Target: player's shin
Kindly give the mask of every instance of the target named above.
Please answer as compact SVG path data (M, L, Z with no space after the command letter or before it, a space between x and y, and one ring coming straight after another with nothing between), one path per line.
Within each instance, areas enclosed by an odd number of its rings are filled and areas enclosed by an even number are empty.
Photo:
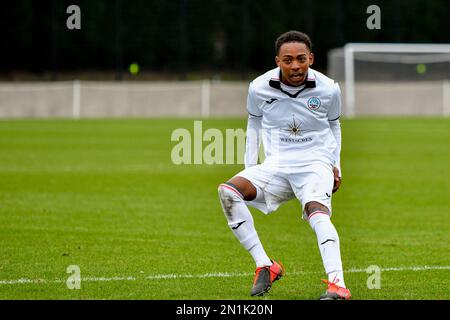
M340 252L340 246L338 234L327 213L318 211L317 211L310 214L309 222L317 237L320 252L325 270L328 276L328 280L344 288L345 284L343 274L341 257Z
M220 184L218 191L221 204L231 230L235 236L246 250L252 255L257 267L272 265L272 263L264 250L254 226L253 218L243 199L241 194L237 190L230 186L225 184Z

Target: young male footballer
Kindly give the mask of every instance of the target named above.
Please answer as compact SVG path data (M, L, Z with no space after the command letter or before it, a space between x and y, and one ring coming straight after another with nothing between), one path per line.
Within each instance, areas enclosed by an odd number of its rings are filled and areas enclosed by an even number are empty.
M310 38L306 34L296 31L289 31L279 36L275 43L277 68L269 71L250 82L247 101L248 121L245 160L245 169L218 187L220 201L229 226L236 237L253 258L256 265L256 270L251 295L258 296L263 295L270 290L273 282L281 278L285 272L282 265L268 257L256 232L252 216L247 205L255 207L267 214L276 210L283 202L296 198L302 203L303 219L307 221L316 234L319 248L328 280L323 280L327 285L326 292L319 298L323 300L350 299L351 295L344 282L338 234L330 219L332 211L331 200L332 194L339 189L341 182L340 155L341 145L341 132L339 119L341 111L341 96L339 87L336 82L310 67L314 60ZM266 157L262 164L257 164L259 147L262 140Z

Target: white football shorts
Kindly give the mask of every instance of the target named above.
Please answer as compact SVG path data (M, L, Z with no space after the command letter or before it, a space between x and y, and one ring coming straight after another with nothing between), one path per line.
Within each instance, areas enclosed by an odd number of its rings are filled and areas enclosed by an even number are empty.
M294 198L298 199L302 205L303 219L307 220L307 216L304 210L306 203L313 201L319 202L328 208L331 216L332 209L331 206L332 190L334 185L334 178L332 165L321 162L316 162L304 166L286 167L275 167L263 164L255 165L240 172L236 175L244 178L250 181L263 195L262 197L258 195L257 198L251 201L246 201L247 204L258 209L266 214L268 214L278 209L281 204Z

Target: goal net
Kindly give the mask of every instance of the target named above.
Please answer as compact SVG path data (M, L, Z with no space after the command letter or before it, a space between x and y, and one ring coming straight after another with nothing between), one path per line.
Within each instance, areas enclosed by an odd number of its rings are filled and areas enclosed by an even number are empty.
M328 75L340 83L343 99L343 115L349 117L370 115L421 116L450 116L450 44L438 44L348 43L344 47L331 50L328 54Z

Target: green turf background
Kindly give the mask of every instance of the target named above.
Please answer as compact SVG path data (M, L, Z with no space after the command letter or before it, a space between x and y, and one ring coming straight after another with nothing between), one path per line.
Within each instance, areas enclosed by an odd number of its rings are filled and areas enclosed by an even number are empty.
M253 260L241 247L228 228L217 197L217 185L242 170L243 165L174 165L171 161L171 149L177 144L169 139L175 128L186 128L193 132L193 119L120 119L116 120L16 120L0 121L0 281L30 278L34 283L0 284L0 299L248 299L254 270ZM450 118L372 118L366 119L342 119L343 137L342 163L343 181L341 189L333 198L334 222L340 236L344 269L364 269L373 264L381 267L450 266L450 177ZM282 261L288 274L275 284L270 294L262 299L316 299L326 289L320 279L324 277L322 264L314 235L308 224L301 220L300 205L292 200L269 217L252 209L257 229L269 255ZM384 271L381 275L381 290L368 290L366 283L369 275L363 271L346 273L346 282L355 299L449 299L450 269L419 271ZM82 281L80 290L69 290L65 283L68 265L79 265L82 277L135 277L133 281ZM203 128L245 128L246 119L212 119L203 121ZM234 277L147 279L157 274L198 275L217 272L245 274Z

